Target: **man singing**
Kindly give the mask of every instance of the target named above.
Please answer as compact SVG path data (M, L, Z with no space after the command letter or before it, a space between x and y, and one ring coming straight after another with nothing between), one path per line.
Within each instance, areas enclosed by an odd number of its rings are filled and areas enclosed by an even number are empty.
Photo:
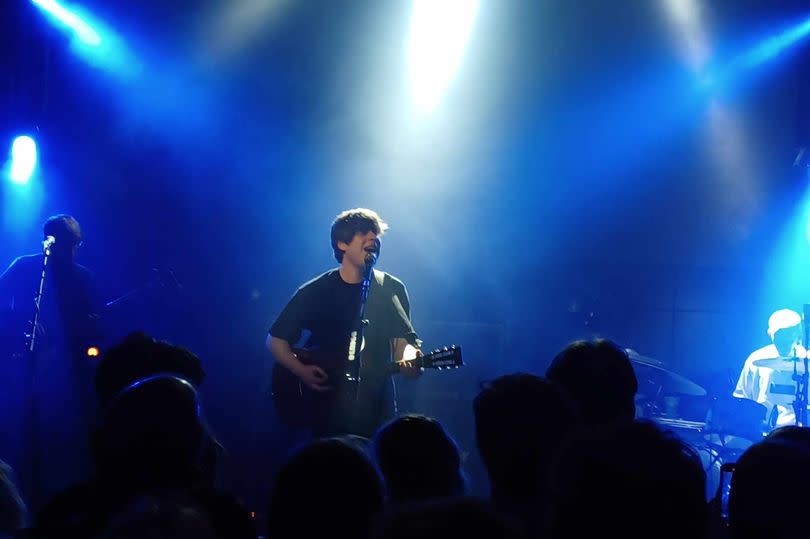
M331 242L334 255L340 266L319 276L300 287L271 327L267 340L267 346L278 363L296 376L303 390L321 394L327 405L311 426L316 436L348 434L370 437L378 426L395 414L396 407L394 382L389 373L392 360L401 364L400 372L407 377L418 377L421 371L407 360L420 356L419 342L409 320L410 306L405 284L387 273L374 270L370 273L370 288L364 316L363 343L357 344L361 363L359 383L355 384L338 372L302 363L293 352L292 347L316 350L322 356L348 358L352 332L357 331L363 279L379 255L381 246L380 238L388 227L378 214L368 209L359 208L340 212L331 226Z

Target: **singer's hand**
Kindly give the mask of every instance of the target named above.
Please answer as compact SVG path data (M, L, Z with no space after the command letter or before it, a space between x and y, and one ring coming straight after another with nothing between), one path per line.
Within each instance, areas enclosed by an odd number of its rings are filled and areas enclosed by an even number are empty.
M399 362L400 368L400 372L404 377L413 379L421 376L423 371L422 367L418 367L415 361L411 360L405 360ZM423 355L422 351L417 349L416 352L416 358L422 357Z
M313 365L302 365L295 373L304 384L309 388L315 391L322 392L330 390L332 388L327 384L328 376L324 370L317 366Z

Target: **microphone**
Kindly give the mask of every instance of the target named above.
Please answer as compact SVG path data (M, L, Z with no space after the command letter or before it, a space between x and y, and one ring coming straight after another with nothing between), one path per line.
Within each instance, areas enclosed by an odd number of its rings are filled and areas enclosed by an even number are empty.
M379 255L380 249L380 243L378 239L376 239L373 249L366 249L366 253L364 259L364 279L365 281L369 280L372 273L372 270L377 261Z
M44 253L46 254L50 254L50 248L56 243L56 239L54 236L50 235L46 237L46 238L42 243Z
M375 265L379 255L381 244L379 239L375 239L373 249L366 249L365 262L366 270L367 272Z
M371 277L372 271L377 259L374 253L368 252L365 256L364 260L364 264L363 275L364 282L368 282Z

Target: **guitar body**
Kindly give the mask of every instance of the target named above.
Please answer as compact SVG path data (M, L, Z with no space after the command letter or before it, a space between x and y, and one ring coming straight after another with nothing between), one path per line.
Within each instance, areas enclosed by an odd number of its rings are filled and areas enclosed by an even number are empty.
M276 361L273 368L271 389L276 413L282 423L290 427L311 427L323 420L329 414L335 398L335 389L325 392L314 391L305 386L298 377ZM328 373L330 386L339 374L338 363L331 357L308 350L295 349L294 352L299 361L308 365L317 365Z
M308 365L318 365L328 374L328 384L333 388L325 392L314 391L305 386L293 373L276 361L272 373L271 390L276 413L282 423L290 427L312 427L326 420L332 412L338 392L352 389L351 382L344 381L346 359L332 354L325 354L309 350L295 349L294 352L299 361ZM460 346L452 346L435 350L415 360L416 365L424 369L454 369L463 366ZM390 374L399 373L399 365L391 362L389 370Z

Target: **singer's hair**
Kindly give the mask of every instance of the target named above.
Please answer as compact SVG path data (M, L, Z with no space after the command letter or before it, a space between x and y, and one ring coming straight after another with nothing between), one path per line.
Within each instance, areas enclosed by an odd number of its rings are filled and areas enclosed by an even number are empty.
M54 236L57 240L61 240L65 242L70 242L74 245L78 245L82 240L81 228L77 220L72 216L65 214L60 214L49 217L43 225L43 235L46 240L48 236Z
M344 252L338 248L338 242L350 243L356 234L364 234L371 231L380 236L388 229L388 225L377 213L372 210L363 208L356 208L344 211L337 215L331 226L331 243L333 250L335 259L340 263L343 258Z

